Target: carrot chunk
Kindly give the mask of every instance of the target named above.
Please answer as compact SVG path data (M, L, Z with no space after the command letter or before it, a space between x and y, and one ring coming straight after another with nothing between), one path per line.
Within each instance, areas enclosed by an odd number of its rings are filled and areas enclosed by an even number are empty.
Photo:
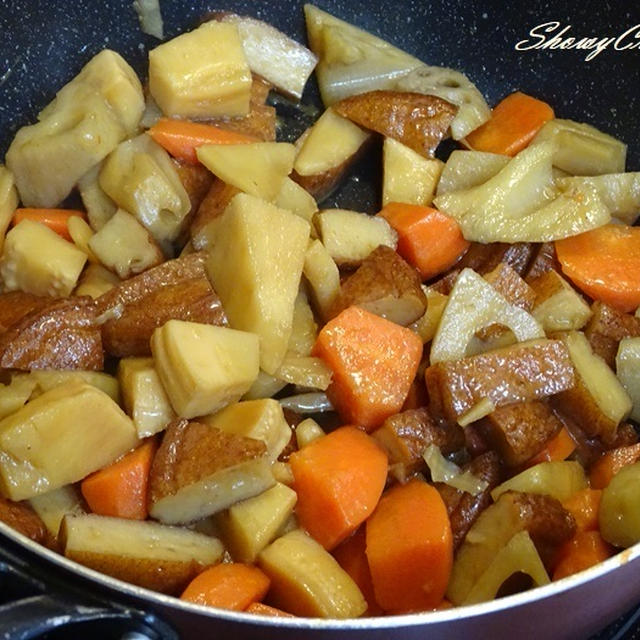
M436 489L420 480L413 480L406 484L394 486L383 495L375 511L366 523L366 553L369 563L376 600L383 609L390 613L429 610L440 606L443 600L451 572L453 557L453 544L450 523L445 504Z
M386 205L379 213L398 233L398 253L419 271L423 280L430 279L453 266L471 245L464 238L457 222L438 210L424 206L392 202Z
M28 219L45 225L68 241L72 241L71 237L68 230L68 221L70 217L77 216L86 219L86 214L82 211L77 210L36 208L18 208L14 213L12 221L13 226L18 225L23 219Z
M575 536L561 547L558 553L558 559L553 575L553 579L557 580L590 568L612 556L614 552L612 546L605 542L598 531L579 531Z
M192 580L180 597L181 599L198 604L239 611L247 609L252 603L260 601L266 594L270 585L270 579L257 567L240 563L225 563L216 565L205 570Z
M333 555L341 566L349 575L354 581L362 593L368 605L367 611L365 615L370 616L381 615L383 612L375 600L375 596L368 562L366 554L366 540L365 527L361 526L353 535L345 540L337 547L332 551Z
M597 530L599 526L598 515L602 491L598 489L586 488L575 493L562 503L564 508L572 514L575 520L578 531L584 531Z
M640 442L638 444L620 447L606 452L591 465L589 476L591 487L595 489L603 489L607 487L614 475L620 471L623 467L634 463L640 460Z
M101 515L132 519L145 520L148 514L147 505L147 492L150 469L157 446L155 439L149 439L133 451L127 454L109 466L86 477L81 484L81 492L92 512Z
M553 461L563 461L571 455L576 448L576 443L566 427L562 427L546 444L544 448L537 454L530 459L526 464L528 466L534 466L539 463Z
M149 135L172 156L189 164L198 164L196 149L200 146L206 144L240 144L257 142L258 140L252 136L210 125L183 120L161 118L155 125L148 130Z
M498 103L493 110L491 119L469 134L466 139L467 144L474 150L514 156L528 145L545 123L554 118L553 109L546 103L521 92L511 94Z
M292 455L289 460L294 478L294 486L298 497L296 511L300 524L326 549L330 550L351 534L373 512L383 491L387 473L387 456L374 439L356 427L344 426L318 439Z
M555 242L557 257L565 274L585 293L596 300L600 300L621 311L626 312L634 311L640 304L640 228L621 225L608 224L584 233Z
M344 422L364 426L369 432L378 426L389 416L400 411L416 374L422 354L422 342L414 332L356 306L352 306L342 312L323 327L319 334L312 353L323 359L332 371L333 377L327 393Z

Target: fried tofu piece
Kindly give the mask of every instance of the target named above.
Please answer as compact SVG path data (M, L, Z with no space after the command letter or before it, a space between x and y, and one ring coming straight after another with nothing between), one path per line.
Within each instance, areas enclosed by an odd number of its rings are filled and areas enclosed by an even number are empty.
M38 369L69 369L102 370L104 358L101 334L97 321L97 310L93 300L88 297L73 297L50 300L45 307L36 309L12 324L10 328L0 335L0 368L25 370Z
M640 336L640 319L630 314L622 312L600 301L595 301L591 307L593 314L585 329L585 334L595 354L601 357L615 371L615 360L620 341L624 338Z
M500 262L496 267L484 275L485 280L491 284L506 300L512 304L528 311L533 307L535 296L535 292L518 274L507 262Z
M219 299L205 273L204 265L206 253L194 253L164 263L122 283L96 300L100 313L115 309L122 311L102 324L102 337L106 352L117 357L150 356L150 338L155 329L172 319L225 326L227 321Z
M421 287L421 282L417 271L412 267L391 248L382 245L373 250L356 271L342 282L340 290L329 311L329 318L333 318L349 306L356 305L402 326L407 326L422 316L426 309L426 297Z
M438 422L425 406L420 408L407 410L389 417L382 424L372 435L383 447L387 451L390 465L401 464L408 475L423 468L425 464L422 455L425 450L429 445L433 444L439 447L443 454L451 453L462 448L465 443L463 429L454 423Z
M340 115L364 127L396 140L425 157L433 157L434 151L447 132L457 112L457 107L439 97L409 92L387 91L378 90L351 96L334 104L333 109Z
M566 346L559 340L538 339L518 344L454 361L437 362L425 371L425 380L434 411L450 421L455 421L486 398L496 407L543 398L572 388L574 384L574 368Z
M223 510L235 503L257 495L276 484L270 469L271 463L264 441L226 432L205 424L179 419L168 426L151 468L149 483L149 512L152 517L169 524L183 524L195 521Z
M46 526L42 520L27 502L15 502L0 496L0 520L8 525L15 530L36 542L44 544L49 540L49 536Z
M511 467L516 467L528 460L544 448L545 443L561 429L563 424L546 402L531 401L498 408L478 423L483 436L500 455L506 464Z
M476 477L487 482L487 487L476 496L443 483L435 483L436 488L445 502L451 525L454 548L454 552L460 546L469 530L480 514L492 503L491 490L499 484L501 477L498 455L493 451L489 451L480 455L463 467L463 471L469 471Z
M51 303L51 298L47 296L38 296L34 294L24 292L20 290L17 290L0 294L0 332L6 331L10 327L32 312L43 309Z
M524 275L525 280L528 282L538 277L551 270L559 271L559 264L556 257L555 246L554 242L548 242L538 245L534 255Z
M445 295L449 294L458 275L462 269L469 267L481 275L485 275L495 269L500 263L504 263L511 267L519 276L523 275L534 253L534 245L530 243L516 243L512 244L500 243L483 244L479 243L471 243L470 248L455 266L432 286L439 292Z

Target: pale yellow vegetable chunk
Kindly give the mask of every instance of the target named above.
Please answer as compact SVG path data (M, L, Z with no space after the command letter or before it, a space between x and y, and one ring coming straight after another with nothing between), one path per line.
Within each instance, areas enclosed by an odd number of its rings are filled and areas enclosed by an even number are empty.
M151 94L165 115L189 118L205 118L242 116L248 114L252 78L237 27L232 24L225 24L215 21L210 21L191 31L162 44L149 52L149 86Z
M253 563L259 554L277 535L287 520L292 514L297 498L295 491L282 483L278 483L259 495L237 503L216 516L216 523L221 531L223 540L234 560L240 562Z
M82 176L114 149L119 142L135 133L144 108L144 99L140 82L135 72L118 53L105 49L92 58L76 77L59 91L56 97L39 115L37 124L24 127L18 131L7 153L7 165L14 173L17 186L23 205L33 207L55 207L67 196Z
M588 485L584 469L578 461L553 461L540 463L518 474L494 488L491 493L493 500L497 501L502 494L508 491L512 491L548 495L560 501L564 501L578 491L587 487Z
M88 256L73 244L63 239L56 233L44 225L30 220L25 219L8 232L0 259L0 273L5 289L9 291L20 290L37 295L46 296L68 296L75 287Z
M636 421L640 420L640 338L625 338L620 341L618 351L616 357L616 374L632 401L633 406L630 415L631 418Z
M391 138L385 138L383 146L383 169L382 200L383 206L390 202L399 202L427 206L431 204L445 164L437 159L431 159L425 158L400 142Z
M300 616L331 618L351 618L361 616L367 608L367 604L356 584L337 562L322 546L298 528L277 539L259 554L258 561L260 567L271 579L270 596L276 606Z
M197 156L201 163L222 180L244 192L271 202L278 197L285 179L291 172L296 152L293 144L280 142L258 142L250 144L204 145L197 148Z
M171 320L153 332L151 346L155 367L177 416L188 418L193 418L211 413L239 399L251 386L258 374L259 342L256 334L211 325L175 320Z
M342 164L350 159L371 135L349 120L337 114L333 109L328 108L313 125L304 139L295 159L294 168L299 175L306 176L321 174Z
M162 251L145 228L130 214L120 208L99 231L91 236L88 242L88 247L103 265L117 274L119 278L123 280L162 263L164 258Z
M99 185L110 198L120 207L134 216L151 234L155 240L163 246L176 239L181 230L185 217L191 208L189 197L181 181L173 162L165 150L157 144L146 133L119 144L104 162L99 175Z
M29 500L29 504L43 521L48 531L53 537L57 537L63 518L67 515L80 515L85 512L81 495L79 489L72 485L66 485L52 491L34 497Z
M315 199L302 187L287 176L283 181L279 192L274 202L274 204L280 208L288 210L304 219L308 222L311 222L313 215L318 209Z
M69 383L50 390L30 402L13 414L0 421L0 493L13 500L27 499L80 480L90 473L104 467L134 447L139 440L132 421L109 396L91 385L84 383Z
M4 165L0 165L0 253L4 243L4 237L18 204L18 197L13 174Z
M160 379L154 366L153 358L124 358L119 361L118 375L124 407L136 427L139 437L144 438L163 430L175 415Z
M256 334L260 339L260 368L272 375L283 361L291 334L295 300L298 292L309 235L309 224L296 215L247 194L239 194L234 197L217 224L215 241L210 251L206 266L209 278L223 305L231 327Z
M340 289L340 276L338 266L320 240L315 239L310 242L305 254L304 263L304 275L311 288L311 294L321 314L326 317L331 306Z

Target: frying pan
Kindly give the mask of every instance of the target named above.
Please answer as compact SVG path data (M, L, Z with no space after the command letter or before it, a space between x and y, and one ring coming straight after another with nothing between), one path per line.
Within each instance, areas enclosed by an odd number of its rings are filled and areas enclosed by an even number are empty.
M476 606L432 613L341 621L306 619L263 619L246 614L208 609L130 585L80 566L32 542L0 523L0 637L5 638L31 638L61 625L75 625L77 630L118 620L130 638L220 637L272 639L343 638L351 640L519 637L524 638L586 638L640 601L640 544L583 573L539 589ZM456 0L316 0L319 7L375 33L433 65L445 65L463 70L477 85L491 105L517 88L551 103L559 116L588 122L629 143L628 170L640 170L640 5L622 0L553 3L513 0L509 3ZM158 42L141 33L131 0L14 0L0 0L0 151L3 155L17 128L34 120L37 113L93 55L106 46L118 50L144 77L147 50ZM211 0L161 0L167 38L195 26L208 11L225 9L262 18L300 40L304 40L303 4L296 0ZM333 196L330 204L373 211L379 198L375 171L367 163ZM563 38L619 38L594 56L593 50L526 48L528 44L541 44L545 28L547 40L564 29ZM295 106L278 104L285 121L282 137L293 138L305 123L296 116ZM25 597L3 604L9 585L23 585ZM302 102L317 103L317 92L312 83Z

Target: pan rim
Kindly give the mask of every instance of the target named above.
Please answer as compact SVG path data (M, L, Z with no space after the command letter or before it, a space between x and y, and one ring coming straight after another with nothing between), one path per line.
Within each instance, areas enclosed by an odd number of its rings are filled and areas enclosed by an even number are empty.
M621 567L640 558L640 542L587 570L527 591L487 602L451 608L447 610L386 616L337 619L298 617L271 617L227 610L192 603L117 579L82 565L26 537L0 521L0 540L5 537L27 550L66 572L96 583L116 595L122 594L185 613L196 614L210 618L259 626L286 628L305 630L328 630L353 631L376 630L451 622L479 617L509 609L513 609L560 595L612 572Z

